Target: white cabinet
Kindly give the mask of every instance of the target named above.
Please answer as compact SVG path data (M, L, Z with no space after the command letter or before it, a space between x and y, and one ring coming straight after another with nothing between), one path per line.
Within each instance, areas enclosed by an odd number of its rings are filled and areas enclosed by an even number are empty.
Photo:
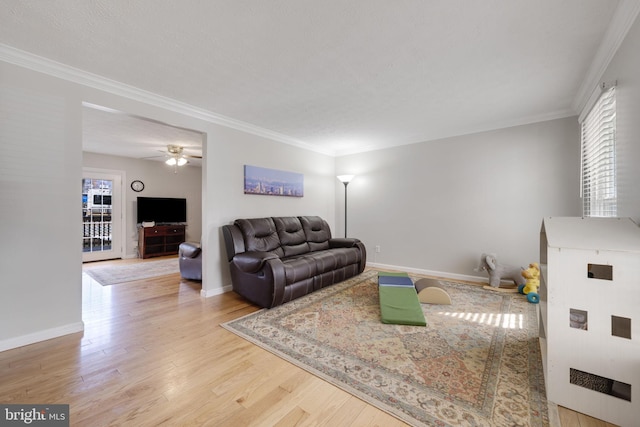
M548 400L576 411L622 426L637 425L640 415L640 228L629 218L584 218L550 217L543 220L540 235L540 264L541 268L540 305L540 339Z

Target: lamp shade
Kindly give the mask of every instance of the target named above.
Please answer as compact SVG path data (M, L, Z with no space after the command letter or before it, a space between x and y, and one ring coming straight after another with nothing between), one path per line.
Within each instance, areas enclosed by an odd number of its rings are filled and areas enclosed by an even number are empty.
M355 176L356 175L340 175L336 177L342 182L345 183L349 183Z

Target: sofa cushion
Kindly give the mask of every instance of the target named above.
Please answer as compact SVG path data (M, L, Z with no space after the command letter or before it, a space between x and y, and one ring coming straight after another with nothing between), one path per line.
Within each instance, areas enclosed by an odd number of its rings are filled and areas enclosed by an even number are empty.
M273 219L285 257L289 257L306 253L310 250L299 218L295 217L274 217Z
M359 262L361 257L360 251L356 248L337 248L313 253L314 254L307 257L315 262L317 273L320 274L341 268L351 264L355 264Z
M331 238L331 232L327 223L321 218L317 216L302 216L300 219L310 250L315 251L324 250L329 248L329 241Z
M282 258L285 276L285 284L288 285L298 282L305 279L314 277L318 273L317 268L317 264L314 258L302 255L289 258Z
M256 251L271 252L280 257L284 255L283 251L280 244L280 240L273 220L272 218L255 218L251 219L239 219L234 222L241 230L244 237L245 251Z

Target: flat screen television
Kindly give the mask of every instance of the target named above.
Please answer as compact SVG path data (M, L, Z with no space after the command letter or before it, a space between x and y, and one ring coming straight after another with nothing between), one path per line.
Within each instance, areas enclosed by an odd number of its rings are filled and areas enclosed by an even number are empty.
M148 222L153 221L157 224L168 223L184 223L187 221L186 210L186 198L170 198L148 197L137 197L137 223Z

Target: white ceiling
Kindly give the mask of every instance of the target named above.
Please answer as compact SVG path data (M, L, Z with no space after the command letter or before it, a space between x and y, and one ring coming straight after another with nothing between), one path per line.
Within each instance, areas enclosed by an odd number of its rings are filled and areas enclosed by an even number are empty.
M2 0L0 19L1 44L172 99L219 118L312 150L339 155L574 115L597 84L602 70L620 41L619 22L637 17L637 0L338 0L316 1L307 0L171 1L146 0L80 1ZM98 135L88 144L98 144L105 135Z
M168 125L144 118L137 117L121 112L94 105L86 104L83 110L83 151L158 161L165 161L168 157L168 145L177 145L183 148L183 154L188 157L189 165L202 166L201 160L190 156L202 157L202 147L203 135L195 131Z

